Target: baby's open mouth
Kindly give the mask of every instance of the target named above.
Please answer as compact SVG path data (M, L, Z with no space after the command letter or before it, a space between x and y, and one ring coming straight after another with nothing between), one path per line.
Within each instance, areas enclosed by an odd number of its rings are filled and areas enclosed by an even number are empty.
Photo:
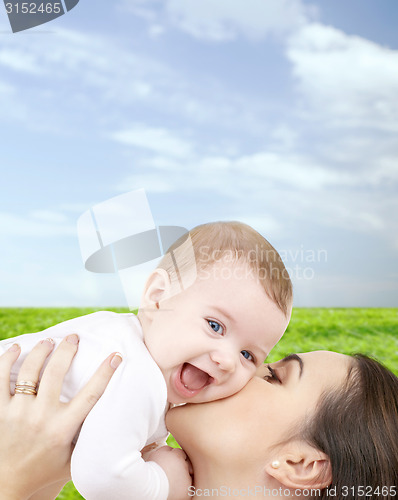
M209 374L189 363L184 363L184 364L181 370L180 380L184 387L190 391L195 392L199 391L212 382L213 378Z

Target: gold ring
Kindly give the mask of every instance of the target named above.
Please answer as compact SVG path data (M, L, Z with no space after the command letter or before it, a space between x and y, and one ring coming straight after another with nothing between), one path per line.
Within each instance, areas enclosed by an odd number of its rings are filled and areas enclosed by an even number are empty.
M29 387L36 389L38 384L39 383L37 383L30 381L17 381L16 384L16 386L20 386Z
M37 383L30 381L18 381L15 386L15 390L14 393L17 394L21 394L36 395L37 393Z
M27 389L21 388L15 388L14 394L19 394L36 395L37 393L37 391L36 390L25 388Z

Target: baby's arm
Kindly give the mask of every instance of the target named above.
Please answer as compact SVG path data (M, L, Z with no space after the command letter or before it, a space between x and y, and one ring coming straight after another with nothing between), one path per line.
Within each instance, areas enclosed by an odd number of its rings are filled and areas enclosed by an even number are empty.
M159 417L162 413L157 402L159 389L157 379L152 396L147 382L151 382L147 366L148 362L154 364L144 346L144 352L139 352L131 359L123 352L124 360L100 401L88 416L80 432L72 458L72 479L77 489L86 500L154 500L167 500L169 488L167 475L158 464L152 461L144 462L140 452L145 444L148 435L152 435L158 424Z
M192 484L192 478L190 474L190 463L187 456L183 450L166 446L162 446L156 450L148 453L146 459L153 461L162 467L166 474L169 482L169 493L168 500L185 500L189 498L189 488Z

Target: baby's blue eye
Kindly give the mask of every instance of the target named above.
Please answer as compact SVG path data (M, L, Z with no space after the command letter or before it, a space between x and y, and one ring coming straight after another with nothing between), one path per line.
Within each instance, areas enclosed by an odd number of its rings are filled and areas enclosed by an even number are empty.
M242 351L241 352L241 353L245 359L249 359L247 360L252 361L254 362L254 358L253 355L248 351L244 350Z
M208 323L213 330L213 331L222 335L224 333L224 329L222 325L221 325L216 321L212 320L208 320L207 319Z

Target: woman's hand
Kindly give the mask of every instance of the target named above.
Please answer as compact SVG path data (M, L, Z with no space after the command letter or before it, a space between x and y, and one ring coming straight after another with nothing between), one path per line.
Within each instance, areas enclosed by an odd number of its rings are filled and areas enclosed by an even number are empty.
M71 335L63 340L51 358L42 376L37 395L23 394L10 395L10 370L20 353L19 345L15 344L0 357L0 500L24 500L30 497L37 491L51 484L62 481L67 482L70 478L70 458L73 447L72 441L84 419L102 395L115 370L122 360L119 354L113 353L105 360L84 388L68 404L59 401L63 380L78 349L78 335ZM38 344L27 357L21 367L17 380L38 382L40 372L46 359L53 350L52 340L46 340Z

